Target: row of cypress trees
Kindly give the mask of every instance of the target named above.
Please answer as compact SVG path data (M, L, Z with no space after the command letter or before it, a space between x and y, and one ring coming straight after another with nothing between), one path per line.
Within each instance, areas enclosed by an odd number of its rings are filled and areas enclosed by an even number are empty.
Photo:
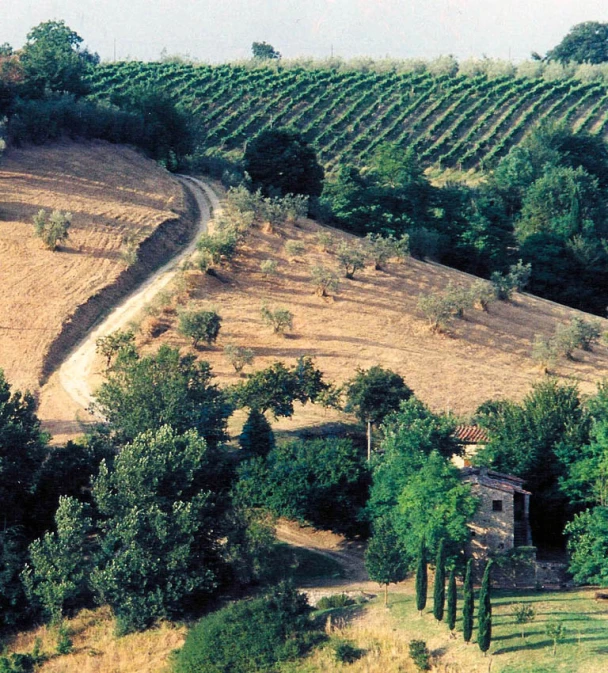
M451 632L455 629L457 610L457 595L455 571L452 567L449 576L447 590L447 607L445 585L446 571L445 547L442 539L437 553L433 597L433 615L437 621L443 621L445 609L446 622ZM485 654L490 647L492 630L492 617L490 587L490 574L492 560L486 564L479 596L477 642L481 651ZM471 641L474 623L474 594L472 573L473 569L473 559L468 560L463 589L463 638L466 643ZM416 576L416 605L420 615L426 606L428 586L427 553L425 542L421 541Z

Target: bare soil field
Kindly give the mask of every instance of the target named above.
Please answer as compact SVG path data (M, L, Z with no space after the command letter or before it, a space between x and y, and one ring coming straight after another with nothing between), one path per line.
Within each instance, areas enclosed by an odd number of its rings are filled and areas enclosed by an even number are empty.
M105 289L127 284L128 276L137 275L135 268L151 260L142 260L128 269L121 253L126 236L141 245L164 223L183 216L188 207L182 188L169 173L131 149L103 143L65 143L50 146L12 149L0 161L0 364L12 386L37 392L41 382L51 371L74 333L96 319L102 307L99 300ZM34 235L32 218L40 209L70 211L73 217L68 239L57 252L48 251ZM175 244L168 238L157 249ZM83 312L83 306L88 306L88 315Z
M388 264L383 272L368 267L352 280L342 278L339 290L331 297L317 297L310 282L312 267L316 264L338 269L335 253L321 251L316 236L319 231L328 229L309 219L296 225L254 228L234 261L213 276L192 270L187 310L216 308L223 320L218 343L194 352L211 363L221 385L240 381L222 351L229 342L253 349L256 361L244 371L262 368L277 360L293 365L299 356L312 356L328 380L340 384L354 375L358 367L367 368L378 364L399 372L417 395L435 411L450 411L466 417L487 399L521 399L543 375L530 356L535 334L552 335L557 324L584 314L526 294L516 294L512 302L493 302L488 311L468 310L463 320L455 320L448 333L433 335L417 306L419 294L443 290L450 283L468 286L473 280L471 276L436 264L411 259ZM593 393L596 382L608 375L608 346L599 344L592 352L577 351L574 360L559 359L554 373L565 382L578 383L582 392ZM170 327L158 338L140 337L146 348L154 349L164 342L191 352L189 342L176 331L179 307L174 299L157 317L144 319L142 326L144 333L150 321L161 321ZM333 422L345 416L310 405L297 411L293 419L279 421L277 428L287 429ZM263 322L259 311L264 302L271 308L284 307L294 313L294 329L285 336L275 334ZM268 259L277 262L278 275L267 278L260 272L260 263ZM294 259L285 251L287 241L298 240L304 245L304 253ZM342 232L332 231L336 237L349 237Z

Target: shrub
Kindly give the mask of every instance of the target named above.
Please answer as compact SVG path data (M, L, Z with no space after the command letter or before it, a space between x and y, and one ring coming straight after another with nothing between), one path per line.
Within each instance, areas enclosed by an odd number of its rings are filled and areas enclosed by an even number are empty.
M513 611L515 623L521 626L521 634L522 640L525 640L525 625L533 621L536 615L535 611L532 605L525 603L515 604Z
M248 348L231 344L227 344L224 349L224 353L229 362L234 368L236 373L240 373L243 370L244 366L252 364L254 357L254 351Z
M270 309L265 305L262 305L260 312L264 324L273 328L273 332L279 334L284 334L288 329L292 329L293 325L293 315L289 310L282 308L278 308L274 310Z
M490 305L496 298L496 294L491 284L486 281L480 279L473 282L469 289L471 304L478 307L483 311L487 311Z
M277 275L277 262L273 260L267 260L263 260L260 264L260 269L266 278Z
M585 351L591 351L594 344L598 342L602 334L600 321L595 320L589 321L576 317L571 320L570 324L577 337L578 344L581 349Z
M209 345L217 340L221 325L221 317L214 311L196 311L192 312L184 312L180 314L179 319L178 331L185 336L191 338L194 348L198 347L200 341L204 341Z
M365 265L365 255L360 246L349 242L343 239L338 245L336 252L337 259L344 272L346 279L353 279L356 271L363 269Z
M317 242L322 252L327 252L333 249L336 242L334 236L330 233L326 231L319 231L316 236Z
M289 584L281 583L265 598L238 601L205 617L189 631L184 647L176 654L174 673L253 673L257 671L275 670L279 662L297 658L310 648L312 624L309 618L309 607L305 596L299 593Z
M68 230L71 224L72 216L69 212L63 213L55 209L48 217L45 210L40 210L34 218L34 227L36 236L40 238L48 249L53 251L57 249L58 245L63 242L69 237Z
M311 280L315 288L316 293L320 296L324 297L328 296L328 293L334 293L338 291L340 282L338 276L331 270L321 265L314 265L311 270Z
M490 279L497 299L507 301L511 299L514 292L523 290L528 283L530 278L532 269L531 264L524 264L520 259L517 264L510 267L509 273L505 275L499 272L493 272Z
M430 654L425 642L421 640L411 640L409 644L409 654L419 671L425 671L430 669Z
M454 318L452 303L444 296L433 292L432 294L419 296L417 305L419 310L423 313L427 320L430 328L433 333L443 332Z
M332 645L333 650L336 661L348 664L353 663L362 657L363 651L359 648L355 647L350 641L340 639L333 642Z
M131 235L123 236L120 252L121 259L124 261L127 266L131 266L136 263L138 259L139 246L135 237Z
M203 234L200 238L197 244L197 248L202 254L202 259L205 260L208 266L221 263L223 261L230 261L235 255L238 242L238 236L236 231L232 229L225 229L213 234Z
M106 368L110 367L112 360L122 349L133 345L135 341L135 336L132 330L124 331L118 330L103 337L99 337L96 341L96 353L106 358Z
M291 259L296 259L300 257L304 254L305 250L305 245L300 241L292 240L288 240L285 245L285 250L288 255Z
M73 650L73 642L70 636L70 632L68 628L64 623L58 629L56 650L57 654L62 655L70 654Z
M580 346L580 340L578 332L575 326L570 323L568 324L558 324L555 329L555 333L553 338L553 342L556 353L569 359L572 359L573 351Z
M473 307L473 298L471 294L470 288L466 288L461 286L454 286L450 281L444 292L444 296L445 300L450 307L453 316L457 318L463 318L465 310Z
M554 341L540 335L536 335L532 350L532 359L539 364L544 371L547 372L554 366L557 358L557 353Z
M347 607L355 604L355 600L344 593L321 597L317 603L316 608L320 610L324 610Z

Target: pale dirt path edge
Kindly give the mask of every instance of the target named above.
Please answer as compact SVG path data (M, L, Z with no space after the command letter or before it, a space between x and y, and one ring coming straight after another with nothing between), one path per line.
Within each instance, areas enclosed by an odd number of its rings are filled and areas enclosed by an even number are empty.
M124 327L133 320L146 304L174 278L180 264L195 252L199 234L206 232L208 223L211 217L221 206L217 195L208 184L190 176L178 176L185 189L191 189L199 209L199 219L191 241L185 248L149 277L142 284L123 300L70 351L59 368L58 375L60 384L73 401L86 409L90 408L94 398L89 383L96 355L96 340Z

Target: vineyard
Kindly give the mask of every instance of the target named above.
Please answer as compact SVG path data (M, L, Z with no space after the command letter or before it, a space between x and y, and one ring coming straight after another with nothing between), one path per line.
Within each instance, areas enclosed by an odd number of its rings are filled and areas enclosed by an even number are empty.
M101 100L135 85L152 85L166 91L198 120L201 149L207 153L234 159L240 156L248 139L262 129L271 126L291 126L304 133L314 145L327 170L343 162L362 164L381 143L389 142L404 147L413 147L425 165L463 169L488 167L522 139L543 118L565 123L574 130L603 135L608 134L608 86L602 81L584 82L571 78L550 81L541 77L532 77L432 74L428 72L381 72L324 68L247 66L226 64L217 66L170 63L123 62L103 65L96 69L91 81L92 97Z

